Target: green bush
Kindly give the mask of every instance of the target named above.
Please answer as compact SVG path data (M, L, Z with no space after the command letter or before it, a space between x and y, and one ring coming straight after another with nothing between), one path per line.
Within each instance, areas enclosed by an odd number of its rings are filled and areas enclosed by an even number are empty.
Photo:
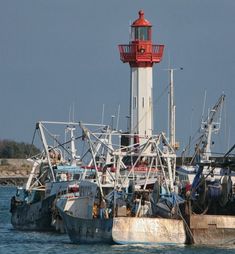
M0 140L0 158L17 158L17 159L21 158L23 159L28 157L29 156L40 152L40 150L36 147L33 145L22 142L17 142L9 140Z

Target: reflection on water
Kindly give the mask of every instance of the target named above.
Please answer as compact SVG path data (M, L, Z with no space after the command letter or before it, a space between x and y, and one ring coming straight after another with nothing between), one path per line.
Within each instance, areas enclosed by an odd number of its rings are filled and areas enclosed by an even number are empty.
M9 210L10 206L10 200L15 192L15 187L0 187L0 253L9 254L7 253L22 254L30 253L57 254L57 253L64 254L90 254L88 253L107 254L111 253L120 254L126 253L135 254L143 253L174 254L220 254L235 253L235 248L230 247L226 248L217 246L208 248L204 247L186 246L182 245L176 246L150 245L102 245L104 244L96 245L76 245L71 243L67 235L64 235L52 233L47 233L33 232L14 230L10 223L10 214Z

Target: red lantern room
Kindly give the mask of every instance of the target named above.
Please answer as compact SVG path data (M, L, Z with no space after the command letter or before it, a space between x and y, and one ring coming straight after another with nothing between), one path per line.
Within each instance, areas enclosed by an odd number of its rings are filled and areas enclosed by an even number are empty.
M150 22L144 18L144 13L141 9L139 12L139 18L131 24L131 42L127 45L119 45L120 58L124 63L129 62L131 67L152 67L154 63L159 63L162 58L164 47L164 45L152 45L152 26Z
M147 41L151 41L152 37L151 39L152 32L151 29L152 26L150 22L144 18L144 13L141 9L141 11L139 11L139 18L135 21L133 23L131 27L132 27L132 42Z

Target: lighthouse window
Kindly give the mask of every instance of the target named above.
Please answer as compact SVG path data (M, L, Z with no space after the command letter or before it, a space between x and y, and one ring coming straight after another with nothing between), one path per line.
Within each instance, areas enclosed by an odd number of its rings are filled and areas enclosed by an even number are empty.
M150 27L133 27L132 30L132 36L133 40L150 40Z
M142 106L144 109L144 97L142 97Z
M136 109L137 107L137 97L132 98L134 99L133 104L133 108Z

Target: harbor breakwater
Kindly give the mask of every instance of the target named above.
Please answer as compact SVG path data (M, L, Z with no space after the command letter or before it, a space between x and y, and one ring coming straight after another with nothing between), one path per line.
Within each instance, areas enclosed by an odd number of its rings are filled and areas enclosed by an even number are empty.
M30 173L32 165L30 162L25 159L7 159L3 158L5 159L0 159L0 185L18 185L20 186L26 183L28 177Z

